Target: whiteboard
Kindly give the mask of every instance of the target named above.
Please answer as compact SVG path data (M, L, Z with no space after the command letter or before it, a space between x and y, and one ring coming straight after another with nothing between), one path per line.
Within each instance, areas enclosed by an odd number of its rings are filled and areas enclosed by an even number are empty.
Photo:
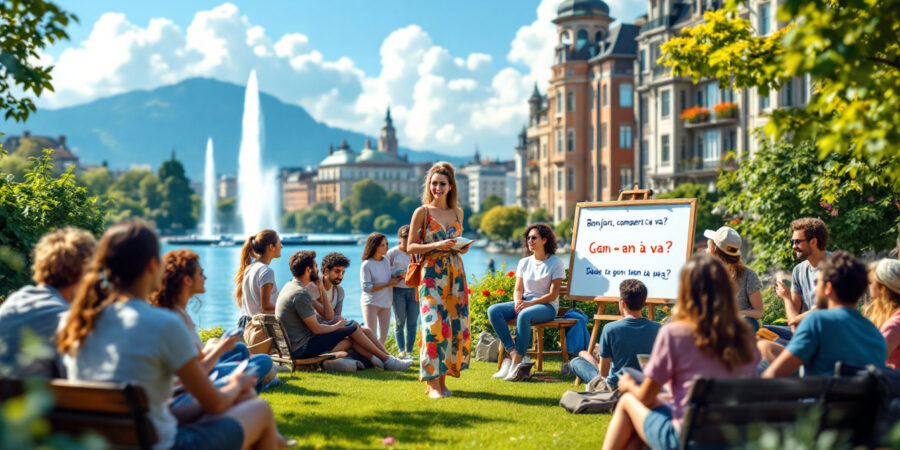
M577 204L570 262L568 297L578 300L589 300L599 297L619 297L619 285L625 279L636 279L642 281L648 288L648 298L673 299L677 297L680 271L693 252L696 199L671 199L666 200L626 201L584 203Z

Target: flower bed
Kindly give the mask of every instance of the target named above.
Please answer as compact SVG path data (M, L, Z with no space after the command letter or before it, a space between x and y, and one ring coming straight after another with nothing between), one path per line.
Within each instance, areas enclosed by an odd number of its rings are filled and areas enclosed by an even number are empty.
M688 123L699 123L707 121L709 119L710 113L709 109L705 107L696 106L682 111L681 115L681 119Z
M714 106L714 111L717 118L732 118L736 117L737 111L737 105L732 102L724 102L718 104Z

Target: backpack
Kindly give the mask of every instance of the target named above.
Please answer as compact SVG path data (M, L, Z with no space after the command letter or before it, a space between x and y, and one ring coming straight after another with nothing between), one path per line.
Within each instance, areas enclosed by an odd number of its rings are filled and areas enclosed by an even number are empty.
M590 414L609 413L614 410L618 401L621 396L621 391L615 390L608 392L596 391L598 392L580 392L571 390L567 390L562 396L559 403L561 407L574 414Z
M481 332L478 337L475 352L475 361L497 362L499 355L499 348L500 344L499 339L497 339L491 334L487 332Z

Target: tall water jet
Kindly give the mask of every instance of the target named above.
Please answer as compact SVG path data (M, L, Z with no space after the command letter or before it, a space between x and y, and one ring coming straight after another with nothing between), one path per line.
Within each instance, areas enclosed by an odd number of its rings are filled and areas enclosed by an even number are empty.
M278 206L276 202L277 189L274 178L264 176L262 164L262 112L260 106L257 77L254 69L250 74L246 87L242 125L242 134L239 155L238 184L238 200L243 227L243 236L254 234L262 229L269 228L275 229L277 224L277 210Z
M215 169L213 153L213 142L210 136L207 142L203 199L202 235L206 237L212 236L216 232L215 227L216 204L215 175Z

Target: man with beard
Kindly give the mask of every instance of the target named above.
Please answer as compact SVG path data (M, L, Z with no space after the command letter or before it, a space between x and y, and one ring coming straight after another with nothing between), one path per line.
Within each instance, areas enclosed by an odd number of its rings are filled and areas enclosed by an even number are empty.
M321 276L305 286L312 300L312 305L316 312L317 320L324 325L332 325L343 319L341 315L344 298L344 290L341 284L346 270L350 263L349 259L344 254L333 252L324 256L321 263ZM389 353L376 337L374 331L364 326L360 326L364 336L370 343L385 353ZM366 357L363 363L368 367L374 366L382 368L382 360ZM350 321L351 324L356 322Z
M289 265L293 278L280 292L276 304L276 317L282 322L291 342L292 358L297 359L311 358L324 353L342 351L351 349L368 358L376 358L380 360L384 369L394 371L403 371L409 368L410 364L395 358L386 352L373 345L357 323L339 317L334 324L323 324L318 321L312 298L306 286L319 279L315 260L316 254L312 251L299 251L290 258Z
M856 307L860 297L866 289L868 281L866 267L849 253L842 250L826 256L819 266L816 289L816 307L797 327L796 332L786 348L769 349L776 357L762 374L764 378L782 377L791 374L803 364L806 375L832 376L837 360L860 368L871 364L880 367L885 365L887 350L885 340L876 326L860 314Z

